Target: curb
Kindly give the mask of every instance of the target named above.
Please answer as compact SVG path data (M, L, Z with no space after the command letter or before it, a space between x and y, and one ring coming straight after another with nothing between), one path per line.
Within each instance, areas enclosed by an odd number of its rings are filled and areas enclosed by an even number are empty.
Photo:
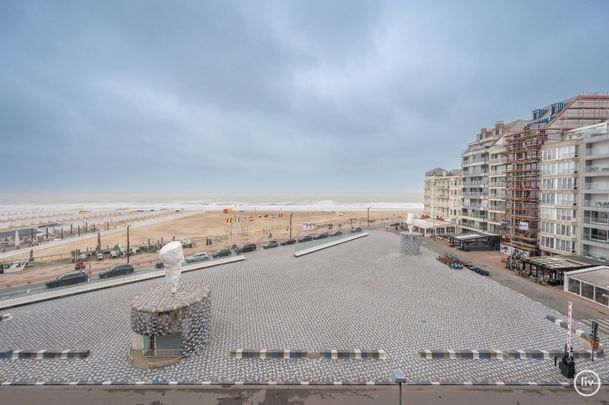
M84 293L147 280L166 276L163 271L155 271L148 273L141 274L90 284L85 284L56 291L52 291L40 293L30 296L8 299L0 301L0 309L11 308L30 304ZM206 268L246 260L242 254L241 256L233 256L228 258L212 260L190 265L183 266L182 273L185 273Z
M364 237L369 235L367 232L360 232L345 238L322 244L312 247L304 249L300 251L295 251L294 256L298 257L318 251L350 241Z
M0 359L34 359L38 360L43 359L76 359L74 358L82 359L88 357L90 354L90 350L65 350L61 351L53 350L6 350L4 351L0 351Z
M475 360L483 359L490 360L548 360L556 357L560 358L563 354L563 350L509 350L505 351L499 350L463 350L459 351L451 350L432 350L428 349L418 351L419 357L430 359L452 359ZM592 354L591 350L579 350L573 352L574 358L583 359L592 359ZM604 357L604 352L595 353L596 358Z
M231 357L238 359L321 359L336 360L341 359L345 360L350 359L369 359L384 360L387 358L385 350L365 350L361 349L343 350L338 350L334 349L321 351L302 351L283 349L261 349L257 350L243 349L235 349L231 351Z
M42 385L57 386L65 386L78 385L82 386L103 385L142 386L174 386L178 385L187 386L222 386L233 385L256 386L334 386L338 385L359 386L371 386L379 385L383 386L396 385L394 382L388 380L366 381L351 381L347 380L329 381L300 381L296 380L287 382L263 381L219 381L215 382L209 381L180 381L152 380L140 381L122 380L71 381L67 382L63 381L39 381L35 382L6 380L0 384L0 386L38 386ZM460 381L442 380L438 381L424 380L418 380L414 381L408 381L402 385L419 386L423 385L478 386L542 386L561 387L565 388L573 385L569 382L557 380L536 382L530 381ZM609 382L601 382L605 384Z

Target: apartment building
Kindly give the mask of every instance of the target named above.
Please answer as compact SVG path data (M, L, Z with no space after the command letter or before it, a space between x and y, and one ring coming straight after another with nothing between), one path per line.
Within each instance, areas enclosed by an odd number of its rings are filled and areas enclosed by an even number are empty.
M572 132L582 135L581 158L583 170L580 170L580 183L579 192L580 202L578 211L580 219L579 229L581 236L579 253L584 256L592 257L604 261L609 260L609 124L606 122L578 129Z
M579 174L580 168L579 159L582 135L570 131L562 135L560 139L549 140L541 147L541 167L539 212L540 220L538 241L540 250L542 255L567 254L577 254L578 236L578 219L577 215Z
M505 214L505 181L506 159L503 139L506 134L521 130L526 122L519 120L505 124L501 121L497 121L494 128L490 129L482 128L476 137L475 141L469 144L467 148L462 154L462 190L463 195L461 217L461 228L465 231L482 231L499 234Z
M548 141L563 141L563 134L571 130L605 121L609 118L609 95L585 94L533 110L532 119L528 121L522 130L507 135L504 141L507 159L506 180L506 214L507 226L503 235L503 247L507 253L517 252L525 256L539 254L540 230L541 173L542 167L541 155L543 145ZM567 218L575 215L575 210L571 207L571 214L567 211L559 211L557 207L556 217ZM603 187L594 185L590 182L590 187L595 188ZM563 207L559 210L569 210Z
M462 169L455 169L450 171L449 188L449 210L448 221L456 225L460 225L460 221L462 206Z
M426 173L424 181L424 211L433 218L439 218L445 221L450 221L456 224L458 219L458 212L460 204L460 192L455 189L460 186L460 169L450 171L440 168L436 168ZM455 202L458 198L459 203Z

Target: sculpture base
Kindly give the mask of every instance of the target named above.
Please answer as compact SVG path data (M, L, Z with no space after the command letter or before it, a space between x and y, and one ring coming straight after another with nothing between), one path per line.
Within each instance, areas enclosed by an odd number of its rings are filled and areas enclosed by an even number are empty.
M129 356L131 361L135 366L143 368L160 367L174 363L187 356L201 349L211 337L211 302L210 289L206 284L195 282L179 284L176 293L172 293L170 285L164 284L144 292L131 301L131 347Z

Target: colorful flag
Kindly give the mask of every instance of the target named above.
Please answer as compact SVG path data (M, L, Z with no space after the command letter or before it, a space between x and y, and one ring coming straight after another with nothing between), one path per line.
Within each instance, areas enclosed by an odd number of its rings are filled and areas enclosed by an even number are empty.
M230 217L227 217L226 219L226 223L230 223Z
M231 212L231 209L227 208L224 208L223 210L223 214L227 214Z
M249 216L249 218L248 218L250 222L253 222L254 221L254 217L253 216Z
M274 221L275 219L275 214L272 214L271 217Z
M264 218L268 218L268 214L264 214Z
M235 222L240 223L240 221L241 217L237 217L236 219L237 221Z

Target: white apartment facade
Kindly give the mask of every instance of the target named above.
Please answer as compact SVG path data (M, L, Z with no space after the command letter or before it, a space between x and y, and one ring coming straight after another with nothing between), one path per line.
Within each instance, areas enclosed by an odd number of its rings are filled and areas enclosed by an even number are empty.
M582 170L580 172L580 184L579 195L581 203L579 207L580 224L579 229L581 233L580 254L586 256L595 258L605 261L609 261L609 124L605 122L600 124L587 126L573 131L581 134L582 138L581 155Z
M543 256L558 254L566 255L578 253L578 219L577 215L579 172L580 166L579 157L580 153L581 134L571 132L567 132L559 138L549 140L541 147L541 163L539 207L539 232L538 236L539 248Z
M461 193L461 184L460 169L450 171L440 168L436 168L426 173L424 181L424 212L434 219L458 224L458 220L460 211Z

